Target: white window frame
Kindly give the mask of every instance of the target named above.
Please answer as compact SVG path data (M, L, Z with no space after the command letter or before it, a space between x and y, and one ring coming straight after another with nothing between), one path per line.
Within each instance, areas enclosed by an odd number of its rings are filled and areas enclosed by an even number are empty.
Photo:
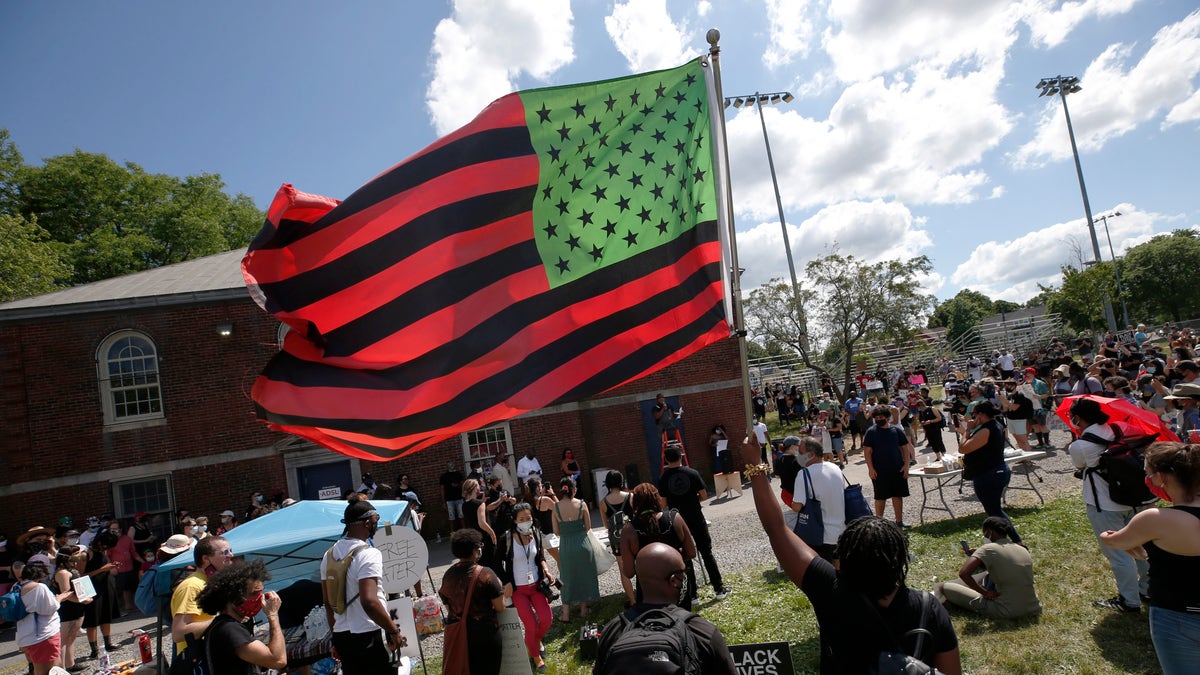
M502 453L510 458L509 466L514 466L511 459L513 455L510 424L507 422L470 431L460 435L463 449L464 464L464 475L470 472L471 461L481 461L481 471L485 476L490 475L495 456L502 449ZM486 450L476 451L481 448L486 448Z
M119 519L131 519L136 512L143 511L152 516L161 514L165 517L168 530L174 527L175 501L172 475L168 473L143 476L136 478L110 482L115 515ZM135 485L161 481L165 486L166 508L151 508L145 505L136 505L130 510L126 509L122 493L122 488Z
M149 335L135 330L121 330L107 336L98 347L96 354L97 371L105 426L112 426L165 418L165 409L157 345ZM110 364L123 359L133 361L149 361L153 366L153 384L135 384L124 387L113 388L113 377L110 373ZM157 396L158 410L138 414L118 416L117 405L114 400L117 393L121 391L135 391L139 389L152 389ZM110 351L118 342L135 338L146 342L152 351L150 356L123 357L116 359L110 359ZM147 370L135 371L137 375L146 374Z

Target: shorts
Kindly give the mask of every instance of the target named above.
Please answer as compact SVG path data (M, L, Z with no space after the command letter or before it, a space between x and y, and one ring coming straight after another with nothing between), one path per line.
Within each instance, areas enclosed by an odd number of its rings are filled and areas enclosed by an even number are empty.
M836 438L831 438L831 442L832 448L834 452L842 452L844 449L844 437L838 437Z
M734 473L734 463L731 451L728 450L717 453L717 468L719 469L719 473L725 474Z
M464 518L463 513L464 500L460 499L445 502L448 513L451 520L460 520Z
M1040 424L1044 425L1048 416L1049 412L1047 409L1042 408L1034 411L1035 419L1035 424Z
M1009 418L1008 421L1008 431L1014 435L1027 435L1027 420L1022 419L1018 420Z
M872 481L874 499L880 501L896 497L906 497L910 495L908 479L895 469L890 469L878 472L878 477Z
M29 662L35 664L54 663L58 661L60 657L60 652L61 638L60 634L56 633L49 638L41 642L23 648L24 653Z

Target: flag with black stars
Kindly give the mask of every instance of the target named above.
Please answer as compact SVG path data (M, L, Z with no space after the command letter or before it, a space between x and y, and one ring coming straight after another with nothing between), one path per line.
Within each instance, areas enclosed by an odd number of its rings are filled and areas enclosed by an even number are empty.
M273 428L307 438L341 453L370 460L393 459L533 410L592 396L653 372L729 335L722 279L707 65L698 59L681 67L601 82L524 91L498 99L472 121L370 181L342 202L282 187L242 265L252 298L289 327L282 350L268 364L251 390L259 417Z

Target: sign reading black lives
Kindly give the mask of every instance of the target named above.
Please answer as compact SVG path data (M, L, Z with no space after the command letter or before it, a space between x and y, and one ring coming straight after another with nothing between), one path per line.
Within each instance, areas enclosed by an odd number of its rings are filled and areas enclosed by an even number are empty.
M782 675L795 673L791 658L788 642L770 642L733 645L728 646L739 675Z

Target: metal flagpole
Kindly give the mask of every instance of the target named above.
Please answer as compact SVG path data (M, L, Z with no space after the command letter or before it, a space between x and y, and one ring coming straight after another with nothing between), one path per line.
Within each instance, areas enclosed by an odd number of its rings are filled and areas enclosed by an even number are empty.
M719 63L720 49L718 45L720 34L716 28L707 31L706 39L710 46L711 75L708 80L712 132L714 136L714 169L717 174L716 184L720 208L718 212L719 228L728 245L729 261L728 270L730 281L728 287L733 333L738 339L740 365L743 384L743 400L747 438L754 433L752 420L753 416L746 342L747 332L744 324L735 229L731 195L732 195L723 109L723 97Z

